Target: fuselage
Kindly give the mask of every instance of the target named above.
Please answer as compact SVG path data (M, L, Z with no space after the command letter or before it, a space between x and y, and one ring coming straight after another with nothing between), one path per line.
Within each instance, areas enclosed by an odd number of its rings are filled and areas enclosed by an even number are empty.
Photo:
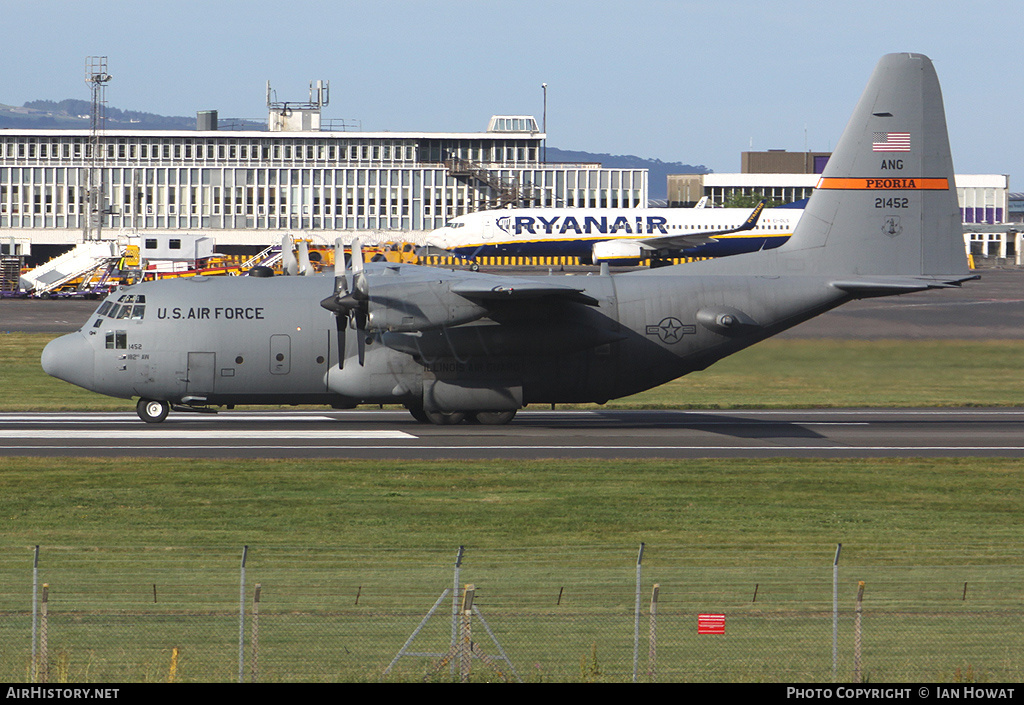
M800 277L780 291L775 280L692 275L658 276L690 265L655 272L585 277L585 294L597 302L595 306L572 301L530 300L494 304L487 316L464 325L411 332L344 330L344 365L339 365L338 319L318 303L333 292L334 280L328 276L198 278L144 283L114 291L79 331L51 342L42 355L47 373L108 396L162 400L196 406L241 404L329 404L349 408L363 402L490 408L495 393L505 394L514 409L529 403L599 402L635 393L707 366L712 362L841 302L843 296L820 281L802 283ZM406 276L422 279L432 271L454 277L455 273L408 265L386 265L389 272L378 279L402 284ZM451 296L439 273L438 292ZM733 316L731 329L722 317Z
M610 240L641 240L727 230L739 227L751 212L747 209L732 208L586 209L566 208L529 209L483 211L459 216L429 234L427 243L470 259L486 256L567 256L589 261L595 244ZM680 248L672 255L676 257L718 257L778 247L788 239L804 210L800 208L764 209L754 229L746 231L716 236L713 242Z

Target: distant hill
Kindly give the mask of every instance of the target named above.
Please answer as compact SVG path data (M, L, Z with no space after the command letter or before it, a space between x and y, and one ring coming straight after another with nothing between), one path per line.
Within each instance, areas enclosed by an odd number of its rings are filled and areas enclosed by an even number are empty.
M0 104L0 128L45 129L90 129L91 104L88 100L66 99L61 101L43 100L28 101L21 108ZM106 111L106 125L108 129L177 130L195 130L197 117L175 117L108 107ZM265 129L265 123L254 121L234 121L234 129L245 129L258 130Z
M597 162L608 168L649 169L649 199L667 199L667 174L708 174L712 171L703 165L693 165L676 162L664 162L659 159L650 159L629 155L613 155L605 153L593 153L558 149L548 146L547 151L547 160L551 162Z
M91 102L83 100L66 99L61 101L43 100L30 101L19 107L0 104L0 128L41 129L89 129ZM667 175L685 173L710 173L710 169L702 165L693 165L676 162L667 162L630 155L616 155L567 150L547 147L547 160L553 162L597 162L608 168L649 169L649 198L664 200L667 196ZM195 130L196 117L175 117L108 107L106 111L108 129ZM235 124L234 129L265 130L265 122L243 121Z

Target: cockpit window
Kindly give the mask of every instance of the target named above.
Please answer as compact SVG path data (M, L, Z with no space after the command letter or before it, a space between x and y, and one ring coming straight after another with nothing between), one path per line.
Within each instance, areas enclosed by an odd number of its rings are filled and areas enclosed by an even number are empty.
M136 295L130 294L119 296L116 304L108 300L103 302L95 314L100 317L105 316L115 319L143 320L145 312L145 295L140 294Z
M458 228L465 227L466 224L463 222L454 221L450 221L445 224L445 227L456 229L454 228Z
M127 332L123 330L119 330L115 331L107 331L105 335L105 347L108 349L127 349Z
M117 319L126 319L141 320L144 316L145 306L139 304L145 304L145 294L126 294L118 297L117 303L107 300L102 303L96 313L97 316L106 316Z

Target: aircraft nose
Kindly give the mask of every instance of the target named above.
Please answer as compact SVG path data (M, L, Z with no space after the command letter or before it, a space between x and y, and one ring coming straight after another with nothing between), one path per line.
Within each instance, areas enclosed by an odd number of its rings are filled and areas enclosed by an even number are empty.
M53 340L45 346L41 356L41 365L47 374L87 389L91 389L94 381L94 351L84 336L79 333L72 333Z

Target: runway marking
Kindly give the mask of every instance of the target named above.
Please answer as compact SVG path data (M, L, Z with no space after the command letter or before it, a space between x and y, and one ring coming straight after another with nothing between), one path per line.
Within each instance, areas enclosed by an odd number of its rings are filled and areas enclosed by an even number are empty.
M273 440L282 438L335 440L342 439L380 439L384 440L408 438L415 440L416 436L401 431L379 430L347 430L346 429L274 431L272 435L265 431L236 430L232 429L218 430L192 429L145 429L87 430L0 429L0 439L53 439L55 436L62 439L191 439L256 439Z
M791 446L787 445L757 446L692 446L688 445L670 446L640 446L632 445L610 446L577 446L535 445L513 446L489 445L448 446L442 448L428 445L293 445L268 445L242 446L246 449L263 450L398 450L408 451L427 450L440 453L471 450L482 451L627 451L633 453L640 451L721 451L725 452L770 451L786 452L799 451L828 452L889 452L893 451L936 452L966 451L1015 452L1024 451L1024 445L1016 446L860 446L838 445ZM4 449L64 450L135 450L139 451L160 450L239 450L239 445L183 445L2 445Z

